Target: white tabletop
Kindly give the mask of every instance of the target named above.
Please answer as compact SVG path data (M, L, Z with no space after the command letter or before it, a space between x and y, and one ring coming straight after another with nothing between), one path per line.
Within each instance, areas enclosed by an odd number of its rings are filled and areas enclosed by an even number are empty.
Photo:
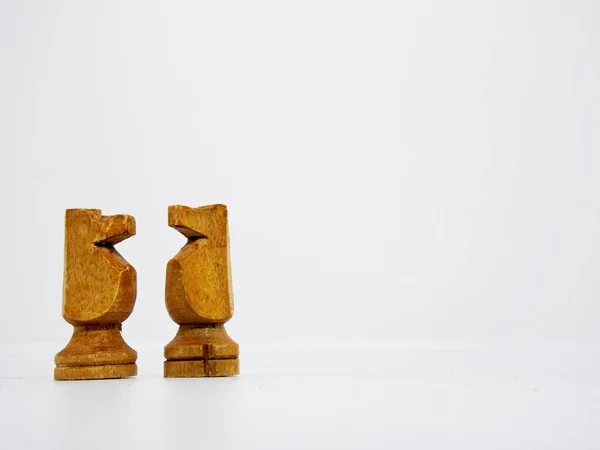
M217 379L164 379L161 375L161 350L159 344L139 349L139 376L131 379L58 383L52 380L52 356L61 344L45 344L14 347L3 345L0 386L0 436L6 449L181 448L261 449L306 448L509 449L592 449L600 447L600 378L599 353L594 346L573 343L553 347L545 346L414 343L378 345L326 346L319 349L298 346L278 347L242 346L240 377Z

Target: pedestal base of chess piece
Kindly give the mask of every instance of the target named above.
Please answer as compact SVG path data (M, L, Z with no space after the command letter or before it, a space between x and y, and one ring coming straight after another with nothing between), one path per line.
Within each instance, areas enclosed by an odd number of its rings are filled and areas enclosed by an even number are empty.
M181 325L176 336L165 348L164 377L208 377L231 376L239 374L239 345L228 336L223 324L205 324L203 325Z
M126 344L121 334L121 324L116 325L98 325L76 326L71 339L67 346L55 356L55 365L54 376L55 380L74 380L105 379L131 377L137 375L137 352Z

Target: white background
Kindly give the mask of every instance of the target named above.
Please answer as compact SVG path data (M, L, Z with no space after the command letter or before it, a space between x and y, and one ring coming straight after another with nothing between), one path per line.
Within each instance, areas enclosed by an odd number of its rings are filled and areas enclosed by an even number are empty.
M570 381L534 411L561 410L560 401L569 401L582 420L566 411L547 427L560 434L559 423L572 423L559 440L531 426L521 448L593 448L600 436L581 424L599 423L600 384L583 389L580 380L598 372L600 331L600 3L593 1L271 1L0 1L0 192L2 209L0 344L8 355L0 363L4 378L35 376L45 385L13 385L10 401L18 403L29 389L51 392L59 404L65 385L50 382L53 354L68 342L72 328L60 318L64 209L83 207L136 216L137 235L117 247L138 271L138 300L133 314L124 324L124 338L140 352L138 384L161 369L161 348L177 331L164 309L164 267L185 241L166 224L167 205L225 203L229 208L235 313L227 328L241 346L243 375L233 382L241 391L253 374L406 374L402 368L415 366L402 349L422 350L433 372L514 376L524 370L541 383L568 373ZM449 364L442 350L506 348L503 358L470 356L476 367ZM507 417L526 408L519 393L485 384L470 394L491 412L494 408L485 394L513 392L517 403L507 405ZM366 442L428 444L428 440L402 439L391 425L387 435L364 428ZM446 442L449 436L424 412L419 423ZM293 358L289 354L325 349L333 353L315 365L313 356ZM387 418L398 404L384 402L391 390L382 390L377 410ZM369 385L350 385L347 392L362 392L363 407L370 408ZM378 351L381 356L336 357L335 351ZM263 448L286 445L275 436L262 441L253 435ZM448 399L465 397L447 384ZM482 418L475 404L466 417ZM448 418L463 417L448 409Z

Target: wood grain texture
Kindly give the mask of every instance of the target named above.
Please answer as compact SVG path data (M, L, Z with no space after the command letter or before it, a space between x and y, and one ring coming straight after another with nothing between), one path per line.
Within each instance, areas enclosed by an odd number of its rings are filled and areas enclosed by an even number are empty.
M167 309L172 319L181 326L175 338L165 347L165 358L164 373L166 377L178 377L231 376L239 373L239 346L228 336L223 324L233 316L233 297L231 279L227 210L226 205L210 205L197 208L176 205L168 207L168 224L182 233L187 239L185 246L167 265L165 296Z
M115 378L134 376L137 372L137 353L126 344L121 335L121 323L129 317L134 307L136 296L136 271L114 248L115 244L136 234L134 217L126 215L102 216L99 209L68 209L65 216L65 242L62 317L75 327L70 343L54 357L56 366L54 373L55 380L69 380Z

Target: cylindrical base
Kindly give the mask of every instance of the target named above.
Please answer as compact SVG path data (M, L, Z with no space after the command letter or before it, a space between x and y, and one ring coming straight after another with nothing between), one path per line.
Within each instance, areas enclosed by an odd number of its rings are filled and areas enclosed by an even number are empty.
M135 363L137 358L137 353L126 344L121 335L121 324L114 325L92 325L81 327L75 327L71 340L64 349L59 352L55 357L56 368L54 372L54 379L59 380L105 379L114 378L130 377L137 375L137 367Z
M203 324L201 325L181 325L175 338L165 347L164 377L206 377L233 376L239 374L239 345L228 336L223 324Z

